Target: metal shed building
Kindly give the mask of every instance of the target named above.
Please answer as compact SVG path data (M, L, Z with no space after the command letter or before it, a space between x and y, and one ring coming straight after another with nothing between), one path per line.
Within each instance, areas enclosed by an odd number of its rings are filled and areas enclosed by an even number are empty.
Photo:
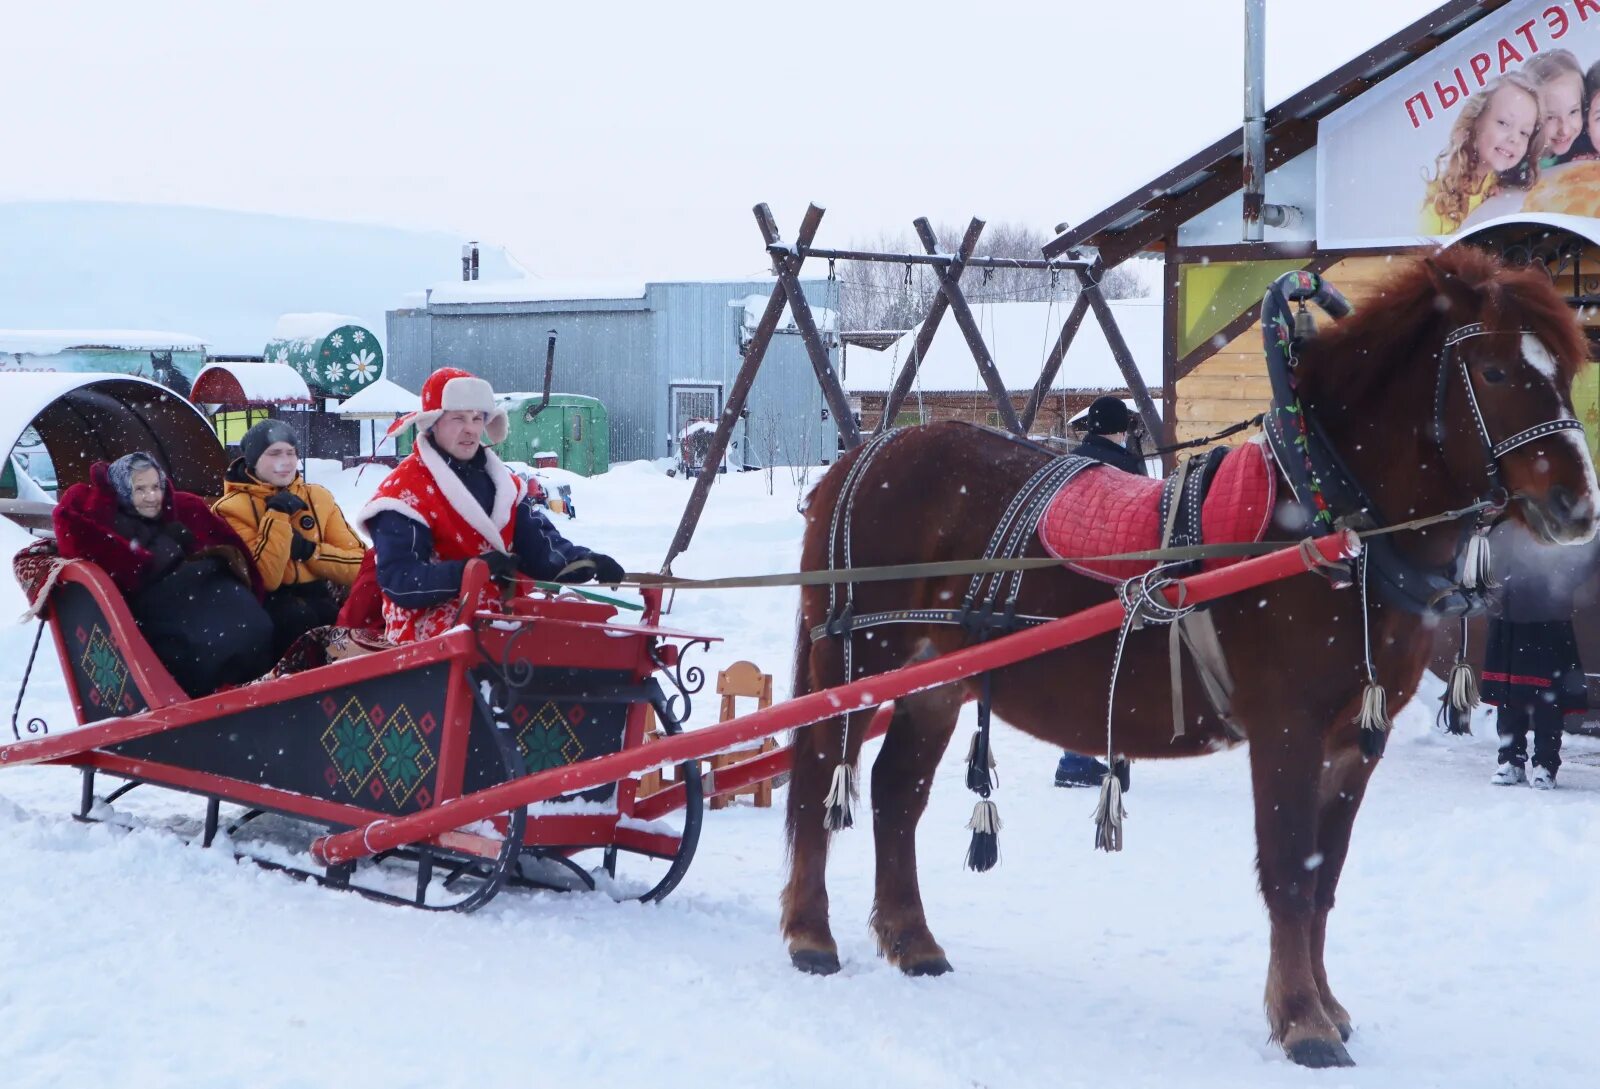
M431 287L418 305L387 313L389 377L414 391L436 366L459 366L487 378L500 393L542 389L548 333L558 333L552 390L598 398L609 412L612 462L661 457L676 453L677 439L692 420L717 417L741 362L743 348L774 286L770 278L722 281L562 283L531 279L453 282ZM802 341L785 312L749 400L747 417L728 458L734 465L811 464L833 461L838 439ZM838 283L825 280L805 281L805 293L828 340L830 363L837 368Z

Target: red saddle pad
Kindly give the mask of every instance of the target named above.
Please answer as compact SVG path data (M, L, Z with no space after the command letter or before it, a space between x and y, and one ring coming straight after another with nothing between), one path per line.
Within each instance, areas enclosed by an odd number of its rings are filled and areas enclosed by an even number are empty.
M1101 466L1083 471L1059 490L1046 507L1037 532L1050 555L1063 559L1148 550L1159 547L1161 528L1159 503L1164 482ZM1254 542L1264 538L1276 499L1276 475L1261 442L1249 442L1229 452L1218 468L1202 507L1202 533L1205 543ZM1154 566L1153 561L1107 561L1087 564L1067 563L1072 569L1103 581L1116 582L1144 574ZM1234 562L1238 559L1206 560L1207 571Z

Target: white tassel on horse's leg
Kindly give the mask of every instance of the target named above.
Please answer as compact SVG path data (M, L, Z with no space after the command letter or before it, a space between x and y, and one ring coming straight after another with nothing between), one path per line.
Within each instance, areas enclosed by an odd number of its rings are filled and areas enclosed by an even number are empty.
M853 808L858 796L854 767L842 761L834 770L830 787L824 801L825 812L824 819L825 827L832 832L853 827Z
M1360 745L1363 755L1371 760L1382 756L1391 724L1387 710L1387 698L1383 687L1369 680L1363 692L1360 711L1355 721L1360 727Z
M987 799L982 799L976 803L967 827L973 832L966 858L966 867L976 872L987 872L999 862L998 833L1002 825L995 803Z
M1107 773L1102 780L1099 797L1094 815L1095 827L1095 848L1109 852L1118 852L1122 850L1123 828L1126 812L1122 799L1123 790L1120 779L1115 773Z

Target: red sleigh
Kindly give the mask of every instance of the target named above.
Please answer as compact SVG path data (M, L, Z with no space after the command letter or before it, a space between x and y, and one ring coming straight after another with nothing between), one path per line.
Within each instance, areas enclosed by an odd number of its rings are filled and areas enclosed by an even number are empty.
M670 735L678 731L700 671L692 669L685 692L679 662L682 649L711 640L658 628L660 593L646 591L645 624L619 625L613 605L532 591L515 596L501 612L470 615L437 639L344 660L197 699L188 699L148 646L117 589L96 565L78 561L60 566L41 613L54 639L80 729L0 747L0 766L49 762L81 768L80 819L95 819L97 775L124 780L104 801L114 802L136 786L160 786L206 799L196 838L209 847L224 824L223 804L245 807L225 826L236 846L259 863L375 898L433 909L472 910L509 884L592 889L599 877L614 895L656 901L677 886L693 857L702 819L699 775L685 774L673 798L653 801L649 820L637 815L634 776L552 798L385 852L370 862L318 866L304 851L311 835L411 815L531 774L641 746L653 711ZM461 600L473 600L488 571L473 563ZM670 700L656 678L680 688ZM666 821L669 807L682 810L681 822ZM265 858L251 839L266 835Z

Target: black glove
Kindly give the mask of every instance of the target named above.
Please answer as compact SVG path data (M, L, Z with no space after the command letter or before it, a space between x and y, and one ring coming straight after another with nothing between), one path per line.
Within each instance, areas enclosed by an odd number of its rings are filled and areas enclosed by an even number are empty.
M194 549L194 538L192 532L180 522L172 521L164 524L161 529L162 533L171 540L186 554Z
M621 582L625 576L625 572L622 566L613 558L607 555L598 553L591 553L588 558L594 562L594 579L597 583L605 585L615 585Z
M298 534L293 534L290 548L292 560L303 563L312 559L316 552L317 546L315 542Z
M496 551L488 551L479 556L489 567L492 577L499 580L509 580L515 577L518 572L516 556Z
M290 515L307 508L306 502L287 489L275 493L265 501L265 505L267 509Z

